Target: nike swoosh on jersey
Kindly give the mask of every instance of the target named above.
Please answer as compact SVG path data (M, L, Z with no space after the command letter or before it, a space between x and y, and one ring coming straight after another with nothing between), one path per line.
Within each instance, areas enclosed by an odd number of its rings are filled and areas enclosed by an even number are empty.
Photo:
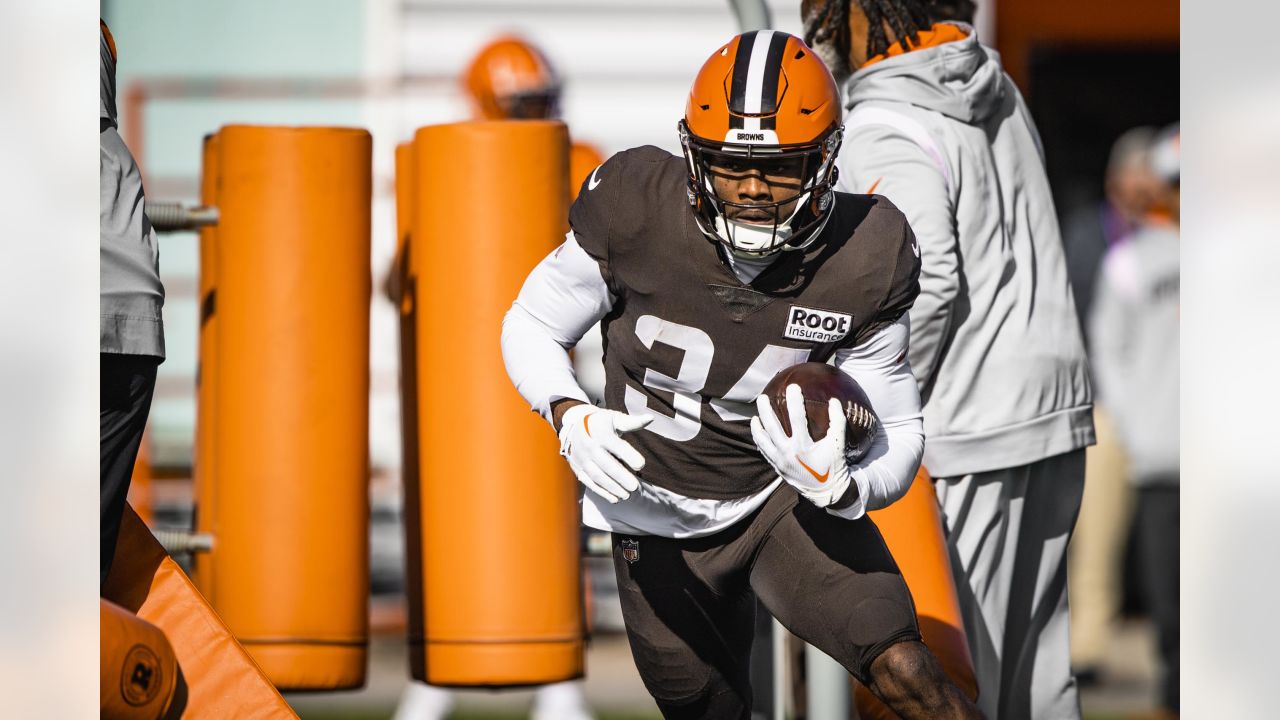
M826 483L830 473L830 468L824 473L820 474L808 465L797 454L797 461L820 483Z
M596 178L598 171L602 166L596 166L598 167L594 170L588 183L588 191L593 190L603 181Z

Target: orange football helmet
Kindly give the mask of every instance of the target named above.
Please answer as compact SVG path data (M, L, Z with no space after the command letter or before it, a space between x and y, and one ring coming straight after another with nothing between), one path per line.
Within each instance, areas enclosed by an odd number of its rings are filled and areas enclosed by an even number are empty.
M804 248L817 237L832 212L836 175L835 160L842 138L841 110L836 82L822 61L800 38L781 32L761 30L738 35L715 52L703 65L692 86L683 120L679 124L680 139L689 170L689 199L704 233L740 255L757 256ZM799 174L799 193L772 203L746 205L719 197L713 187L710 167L759 168L763 174ZM725 215L726 207L766 209L775 217L772 227L734 222ZM781 218L781 208L795 201L795 209Z
M518 119L549 119L557 116L561 85L558 75L540 51L530 44L516 37L506 36L493 41L484 47L471 62L464 75L464 88L473 100L477 113L481 118L491 120Z

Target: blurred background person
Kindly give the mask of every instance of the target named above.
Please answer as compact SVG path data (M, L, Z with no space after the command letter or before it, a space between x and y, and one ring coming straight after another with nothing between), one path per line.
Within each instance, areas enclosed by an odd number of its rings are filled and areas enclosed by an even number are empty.
M562 85L560 77L540 49L515 35L504 35L486 44L469 63L463 74L462 83L471 105L474 120L559 120ZM536 691L531 714L532 720L589 720L592 716L586 704L581 680L544 685ZM431 720L447 717L455 707L453 691L410 680L394 716L395 720ZM597 149L585 143L573 142L570 148L569 188L570 201L575 199L584 179L605 160ZM582 375L589 379L599 376L599 388L603 388L603 368L598 368L602 352L598 329L591 334L592 342L578 352L575 359L584 369Z
M1116 436L1111 415L1100 399L1093 410L1098 444L1087 450L1085 490L1080 514L1069 550L1072 665L1079 683L1087 687L1102 681L1101 672L1121 605L1122 590L1121 573L1133 502L1123 449ZM1083 207L1068 216L1064 223L1064 246L1077 314L1084 329L1090 316L1099 269L1108 250L1117 247L1146 221L1154 206L1159 184L1149 165L1149 151L1156 129L1147 125L1125 131L1113 144L1104 176L1104 200Z
M1126 239L1145 222L1154 205L1160 184L1149 166L1149 150L1156 132L1155 127L1141 126L1126 131L1114 142L1109 156L1104 179L1104 199L1099 203L1079 209L1064 220L1063 239L1069 274L1078 315L1083 327L1089 316L1094 293L1094 285L1102 259L1109 249Z
M501 37L487 44L472 60L464 73L464 85L472 105L475 119L494 120L542 120L559 119L562 85L560 77L540 49L520 38L511 35ZM575 199L582 183L591 172L605 160L602 154L592 145L574 141L570 149L570 200Z
M117 129L116 82L117 48L106 22L100 22L100 585L106 584L134 466L146 425L156 382L157 368L166 356L162 315L164 288L159 277L157 237L144 211L145 199L140 169Z
M1110 249L1104 260L1089 331L1099 394L1113 415L1120 439L1129 458L1132 480L1137 490L1136 535L1140 572L1145 599L1156 628L1160 670L1160 709L1175 716L1179 708L1179 484L1179 372L1180 266L1179 262L1180 158L1178 127L1173 126L1161 132L1150 150L1150 165L1160 184L1155 200L1161 214L1144 224L1128 241Z
M847 192L883 194L904 212L919 241L921 294L911 309L909 361L920 385L926 433L924 464L935 480L984 713L991 718L1077 718L1081 711L1069 660L1066 552L1083 493L1085 448L1094 441L1090 388L1082 337L1071 298L1059 228L1036 125L996 53L980 44L972 25L943 21L927 0L806 0L802 5L807 40L845 84L845 150L841 155L841 183Z

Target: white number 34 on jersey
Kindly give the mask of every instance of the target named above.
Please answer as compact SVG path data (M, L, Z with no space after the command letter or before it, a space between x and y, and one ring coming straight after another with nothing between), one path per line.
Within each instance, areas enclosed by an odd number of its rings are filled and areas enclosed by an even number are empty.
M715 350L712 339L700 329L664 320L652 315L644 315L637 319L635 332L646 348L651 349L655 341L684 350L683 359L675 377L647 368L642 382L648 387L673 393L675 416L649 411L647 397L640 391L628 385L625 390L625 405L630 415L652 414L655 418L647 429L671 440L686 441L693 439L701 428L702 391L707 380ZM810 349L766 345L738 381L720 398L709 399L709 404L722 419L728 421L748 421L755 413L753 402L772 378L783 369L808 360Z

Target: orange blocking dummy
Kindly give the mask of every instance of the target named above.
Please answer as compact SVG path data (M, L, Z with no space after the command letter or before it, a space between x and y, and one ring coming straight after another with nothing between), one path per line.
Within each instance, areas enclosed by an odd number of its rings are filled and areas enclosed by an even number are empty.
M195 499L195 523L197 532L212 533L215 511L213 433L217 377L217 329L216 296L217 224L200 227L199 243L198 300L199 304L198 355L196 374L196 436L193 468ZM204 137L202 159L201 204L217 207L218 164L217 135L211 134ZM196 553L193 557L193 582L206 597L214 597L213 578L213 559L211 553Z
M109 576L103 590L103 598L162 632L185 677L188 697L182 717L188 720L223 720L227 718L284 719L297 717L274 687L173 560L166 553L132 509L126 505L122 518L119 536ZM106 656L112 630L105 609L102 621L104 717L113 717L106 712ZM162 717L158 714L126 717Z
M172 647L160 629L104 598L100 603L100 717L111 720L177 718L181 716L186 704L186 687Z
M211 273L201 278L203 328L201 358L199 490L198 527L213 534L213 551L199 562L199 575L214 607L275 684L282 689L344 689L364 684L368 635L368 433L371 162L371 137L367 131L346 128L229 126L218 132L206 178L215 173L219 227L202 245Z
M395 158L396 176L395 181L397 230L395 259L389 280L390 294L399 311L400 325L400 367L402 434L402 472L406 477L405 484L415 486L419 463L417 448L417 386L416 382L417 348L415 329L417 292L415 279L412 273L412 254L411 233L414 186L414 147L412 143L402 143L397 147Z
M402 483L404 494L403 519L406 540L405 562L407 568L421 568L422 556L420 514L418 395L417 384L417 346L416 323L417 283L412 271L413 247L411 233L415 191L414 175L416 159L413 142L408 142L397 145L395 159L396 221L396 253L389 284L391 298L398 308L399 319L402 464ZM422 572L412 571L406 575L408 606L407 627L410 638L423 637ZM420 658L420 648L411 650L412 654Z
M954 582L940 514L931 478L922 466L905 496L889 507L869 513L878 528L901 571L913 596L923 641L939 660L949 677L972 699L976 699L978 692ZM886 719L898 717L865 688L856 683L855 701L862 720Z
M407 543L421 543L420 563L410 567L410 590L422 588L421 617L411 620L411 669L414 677L436 685L495 686L542 684L582 676L583 631L576 487L556 451L556 438L513 389L505 372L500 347L501 322L529 271L562 241L566 227L568 138L564 124L552 121L461 123L420 129L415 136L415 198L410 235L413 272L418 290L416 317L420 483L417 501L420 537L409 536Z

